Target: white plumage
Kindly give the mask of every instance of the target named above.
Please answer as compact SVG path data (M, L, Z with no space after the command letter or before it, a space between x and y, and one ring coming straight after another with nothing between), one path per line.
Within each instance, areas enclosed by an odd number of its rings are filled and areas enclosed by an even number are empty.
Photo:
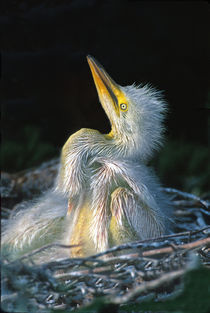
M111 123L112 130L110 134L104 135L95 130L87 129L82 129L71 136L62 149L60 168L55 187L44 196L37 200L36 204L29 204L27 208L19 212L10 219L2 235L2 245L10 251L13 258L30 250L55 241L67 244L81 244L80 249L68 251L56 248L46 252L39 260L47 260L60 257L70 256L83 256L102 251L113 245L133 240L155 237L170 231L169 212L170 203L161 191L159 182L153 172L145 165L162 143L163 127L162 123L166 109L166 104L162 98L161 93L148 86L133 86L122 87L113 82L100 64L91 57L87 57L89 62L96 85L101 103Z

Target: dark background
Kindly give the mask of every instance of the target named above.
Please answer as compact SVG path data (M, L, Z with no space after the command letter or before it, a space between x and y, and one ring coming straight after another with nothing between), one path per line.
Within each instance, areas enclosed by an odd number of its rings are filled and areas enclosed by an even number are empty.
M38 165L43 161L59 155L60 149L70 135L82 127L94 128L104 132L109 132L109 123L100 105L90 71L86 59L86 54L91 54L102 63L109 74L121 85L128 85L134 83L149 83L163 91L169 104L169 114L166 121L167 129L167 138L165 147L152 163L164 184L184 189L191 192L200 193L209 191L209 156L208 145L210 138L208 123L209 119L210 88L209 81L209 60L210 52L209 45L210 7L207 2L198 1L162 2L83 0L68 1L64 0L31 0L4 1L0 12L2 57L2 87L1 94L3 102L2 109L2 167L4 171L14 172Z

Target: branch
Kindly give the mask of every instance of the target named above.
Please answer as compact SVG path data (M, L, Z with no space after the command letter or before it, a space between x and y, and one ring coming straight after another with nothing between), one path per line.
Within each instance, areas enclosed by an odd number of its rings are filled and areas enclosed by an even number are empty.
M170 253L174 251L174 250L183 249L187 249L187 250L198 247L210 244L210 238L205 238L191 243L180 245L173 245L173 247L171 247L171 246L158 249L156 249L145 251L141 254L144 256L148 256L160 254L165 253Z
M207 226L203 228L198 230L192 231L182 232L175 234L168 235L141 240L136 242L128 243L113 247L103 252L84 258L78 258L79 261L83 260L84 262L91 261L100 257L108 254L126 249L132 249L140 247L145 243L161 241L168 239L173 238L184 236L188 236L190 237L201 232L203 232L208 229L210 229L210 226ZM9 263L13 263L17 261L21 261L24 259L29 258L45 250L55 247L67 249L72 249L72 248L80 246L81 245L65 245L57 243L53 243L53 244L46 245L38 249L33 250L31 253L24 254L23 256ZM76 258L72 258L71 260L76 260ZM161 249L165 249L167 248L163 248ZM183 246L185 245L180 245ZM155 250L150 250L153 251ZM172 251L174 250L169 250Z
M105 251L94 255L89 258L97 258L105 255L111 253L119 251L126 249L132 249L140 247L145 243L161 241L172 238L184 236L188 236L190 237L201 232L203 232L208 229L210 230L210 226L207 226L203 228L195 231L191 231L183 232L175 234L168 235L157 237L147 239L134 242L130 243L128 243L113 247Z
M129 301L140 294L141 293L152 290L156 289L156 288L161 286L166 283L168 283L182 276L186 271L186 269L181 269L183 270L179 270L172 272L164 274L157 279L151 281L143 282L138 286L134 288L129 292L122 296L116 296L112 298L111 299L111 303L120 304L125 303Z
M164 191L168 193L173 193L180 196L184 197L184 198L196 201L203 205L205 208L209 208L210 206L210 202L208 201L203 200L199 197L193 194L192 194L178 190L174 188L160 188Z

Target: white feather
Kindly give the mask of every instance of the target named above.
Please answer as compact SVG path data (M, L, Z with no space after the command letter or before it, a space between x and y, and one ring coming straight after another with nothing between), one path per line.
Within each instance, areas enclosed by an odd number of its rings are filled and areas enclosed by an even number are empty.
M152 157L153 152L161 146L164 128L162 124L166 107L160 93L149 87L145 86L135 87L134 85L121 88L128 100L129 110L123 113L112 121L113 137L108 137L90 129L83 129L72 135L64 146L62 153L59 173L54 188L34 204L27 204L26 208L13 216L10 220L2 236L2 246L9 246L15 256L46 243L57 241L69 244L73 232L77 224L80 210L88 203L90 213L92 217L88 232L89 240L93 242L96 252L103 251L109 247L109 230L111 215L117 204L120 212L118 223L122 226L122 218L126 218L128 222L138 235L138 239L143 239L170 231L170 203L160 190L160 185L154 174L146 165L147 161ZM72 203L71 217L66 217L68 202ZM44 258L57 258L61 252L55 251Z

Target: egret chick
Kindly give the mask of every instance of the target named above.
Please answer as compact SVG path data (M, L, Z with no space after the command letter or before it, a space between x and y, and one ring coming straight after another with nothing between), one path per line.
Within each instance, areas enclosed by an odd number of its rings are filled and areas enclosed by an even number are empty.
M54 188L50 191L34 205L20 212L9 222L3 235L2 242L14 252L19 254L55 240L69 245L80 245L67 252L59 252L55 249L52 253L46 254L44 258L57 258L66 254L71 257L82 257L106 250L112 246L132 241L150 238L159 236L170 231L169 214L170 205L166 196L162 192L158 180L151 169L147 165L153 154L162 145L164 114L166 110L166 104L163 100L160 93L151 87L134 85L123 87L116 84L101 65L92 56L87 57L101 104L111 124L111 130L109 134L101 134L98 130L82 129L70 136L62 149L59 173Z

